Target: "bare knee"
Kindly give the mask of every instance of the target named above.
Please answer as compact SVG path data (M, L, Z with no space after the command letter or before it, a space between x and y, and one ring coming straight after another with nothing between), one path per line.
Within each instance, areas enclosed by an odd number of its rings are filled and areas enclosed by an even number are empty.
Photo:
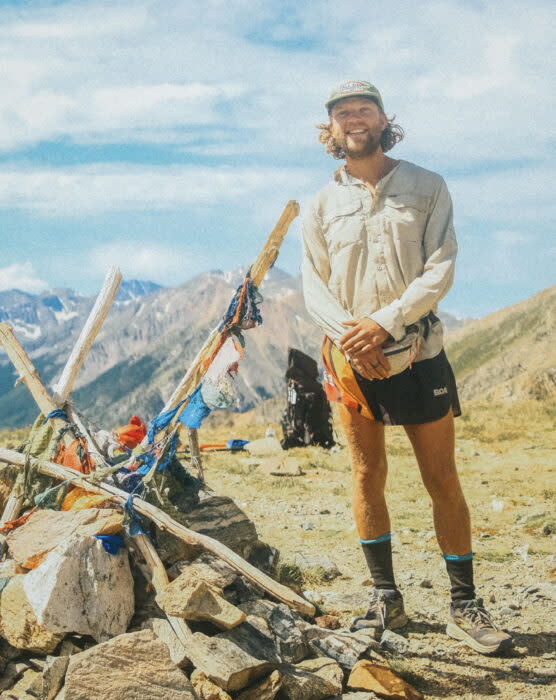
M431 474L423 475L424 484L433 502L458 501L464 500L463 494L457 473L455 469L439 470Z
M372 459L352 459L352 477L354 501L362 500L366 502L369 507L384 500L384 495L387 473L387 464L385 456L379 456Z

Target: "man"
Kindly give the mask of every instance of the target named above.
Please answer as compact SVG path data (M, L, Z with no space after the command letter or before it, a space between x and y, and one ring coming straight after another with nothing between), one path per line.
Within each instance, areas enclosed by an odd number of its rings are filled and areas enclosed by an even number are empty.
M408 621L393 573L389 516L384 496L387 468L384 435L384 425L403 425L413 447L425 487L431 495L436 536L444 557L451 586L451 605L447 633L481 653L494 653L512 644L510 636L496 628L480 600L475 597L469 513L456 470L454 451L454 416L461 414L453 373L443 350L442 322L435 316L438 301L446 294L452 284L457 246L453 228L451 199L442 177L403 160L395 160L384 154L403 138L403 130L386 117L380 92L372 84L360 80L344 82L333 90L326 104L330 123L320 126L319 139L334 157L347 161L334 173L334 180L315 196L303 221L304 260L302 268L305 300L309 313L326 334L322 351L329 396L340 401L339 412L350 450L353 473L353 509L360 542L375 585L368 614L355 620L353 629L371 628L377 632L401 627Z

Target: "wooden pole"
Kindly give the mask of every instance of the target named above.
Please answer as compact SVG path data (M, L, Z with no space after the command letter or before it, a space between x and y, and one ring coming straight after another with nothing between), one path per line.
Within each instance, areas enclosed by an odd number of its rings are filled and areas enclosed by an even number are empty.
M202 463L201 452L199 447L198 430L190 427L188 430L190 453L190 459L196 470L199 478L204 485L205 482L204 473Z
M152 584L157 594L161 593L164 588L168 585L169 581L168 575L166 569L149 537L143 534L140 534L133 537L133 541L139 550L145 561L150 572ZM182 644L187 645L192 633L184 619L170 615L166 615L169 622Z
M178 523L162 510L138 498L134 498L133 506L136 511L149 519L162 529L167 531L179 539L191 545L199 546L214 554L279 600L302 613L312 617L315 613L315 607L285 586L275 581L221 543L207 536L189 529ZM112 495L113 499L123 505L130 498L128 493L104 482L99 485L94 485L87 481L84 475L64 466L48 461L41 461L31 457L30 462L41 473L59 480L66 480L92 493ZM25 464L25 456L13 450L0 448L0 460L20 467Z
M250 276L255 286L259 286L269 268L274 262L284 238L292 221L299 213L299 205L295 200L290 200L284 209L277 223L250 269ZM204 362L211 357L219 342L220 332L217 326L210 334L207 340L193 361L191 365L165 405L162 411L166 411L177 406L179 402L194 390L205 372ZM177 414L172 421L171 427L177 422Z
M109 311L122 280L122 275L118 267L114 266L108 272L100 292L58 381L54 391L54 402L59 407L63 407L72 392L76 378L99 331Z
M15 336L12 328L6 323L0 323L0 342L19 374L20 378L24 383L42 413L46 416L57 407L41 380L40 375L19 341ZM23 506L24 496L12 493L8 499L0 520L1 525L17 518ZM60 418L51 418L55 430L59 430L68 424ZM67 447L76 437L65 432L61 443Z
M39 374L25 351L15 336L12 328L5 322L0 323L0 343L8 355L14 366L33 397L40 410L45 416L57 407L56 406L42 382Z
M300 210L299 205L296 201L290 200L284 209L277 223L255 261L252 265L250 271L250 276L253 282L256 287L260 286L266 273L275 261L278 255L280 247L292 221L298 216Z
M0 344L4 349L38 406L41 413L46 416L57 407L41 380L39 373L15 336L12 328L4 321L0 326ZM11 520L17 518L24 502L24 496L11 494L0 519L2 525ZM61 418L52 418L52 423L55 429L59 430L67 424ZM67 431L61 440L66 447L75 439Z

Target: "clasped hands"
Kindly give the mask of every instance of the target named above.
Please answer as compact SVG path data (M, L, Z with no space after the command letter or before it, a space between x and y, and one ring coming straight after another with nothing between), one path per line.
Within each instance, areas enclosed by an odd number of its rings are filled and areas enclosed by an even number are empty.
M385 356L382 347L389 338L389 333L381 326L372 319L364 317L358 320L348 321L341 324L349 329L340 339L341 348L348 358L353 368L366 379L382 379L388 377L391 369L390 363Z

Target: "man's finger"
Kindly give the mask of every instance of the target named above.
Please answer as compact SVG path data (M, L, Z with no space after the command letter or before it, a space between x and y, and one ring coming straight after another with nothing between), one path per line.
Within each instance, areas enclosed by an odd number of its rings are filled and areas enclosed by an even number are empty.
M345 333L340 339L340 345L342 346L347 342L357 335L359 331L359 330L355 327Z
M357 336L351 337L341 343L341 347L343 351L350 352L354 351L357 344L361 342L361 338L360 340Z
M353 346L350 350L350 354L355 357L366 354L374 348L365 341L360 341L357 345Z

